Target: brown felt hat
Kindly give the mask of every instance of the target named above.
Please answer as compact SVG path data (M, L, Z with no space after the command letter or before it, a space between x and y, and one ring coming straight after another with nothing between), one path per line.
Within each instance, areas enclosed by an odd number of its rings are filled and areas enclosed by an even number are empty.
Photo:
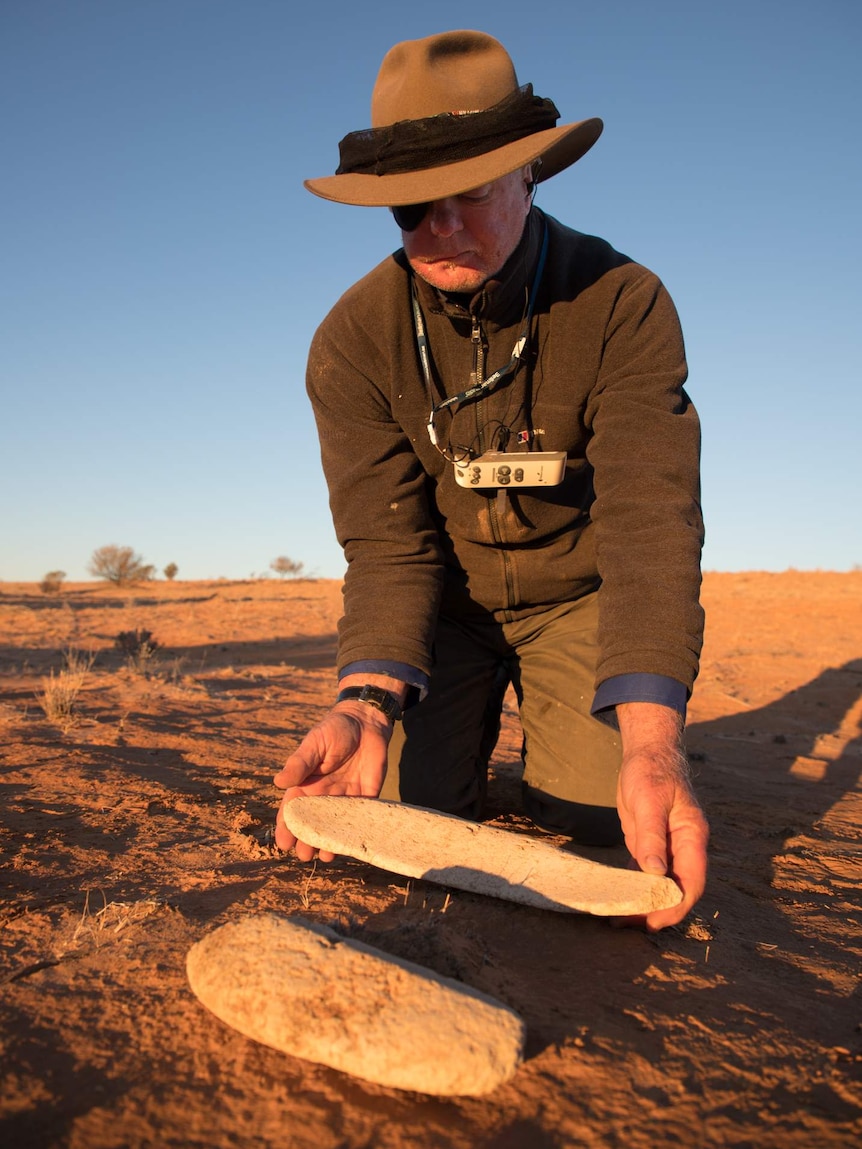
M446 198L481 186L541 159L536 181L548 179L579 159L599 139L603 121L595 118L557 127L558 111L551 101L534 96L531 85L519 86L511 57L497 40L485 33L464 30L448 32L395 45L385 56L374 87L371 105L371 129L351 133L340 142L341 163L335 175L304 181L308 190L327 200L363 206L401 206Z

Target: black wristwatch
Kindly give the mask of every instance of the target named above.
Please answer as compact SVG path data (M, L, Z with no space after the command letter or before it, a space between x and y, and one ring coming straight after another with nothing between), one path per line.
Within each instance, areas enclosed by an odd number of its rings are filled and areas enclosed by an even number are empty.
M402 718L402 707L397 697L391 692L379 686L368 684L361 687L348 687L338 692L336 703L348 700L358 700L366 703L374 707L383 713L393 725Z

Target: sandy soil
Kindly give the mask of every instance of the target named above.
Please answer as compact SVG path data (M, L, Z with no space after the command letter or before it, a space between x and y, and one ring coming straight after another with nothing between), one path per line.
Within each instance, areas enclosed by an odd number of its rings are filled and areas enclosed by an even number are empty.
M862 1006L860 1002L862 831L862 573L709 574L705 583L708 630L703 667L691 708L689 747L714 833L708 893L688 921L659 935L613 929L600 919L534 910L391 875L351 860L309 867L273 852L266 842L278 796L270 780L278 763L330 703L340 587L329 581L149 584L126 591L85 583L48 598L35 585L0 584L0 724L2 735L0 998L0 1140L15 1147L274 1146L286 1149L434 1146L542 1149L571 1146L731 1145L806 1149L858 1145L862 1134ZM233 917L273 910L324 923L490 993L519 1011L528 1025L527 1061L511 1082L484 1099L447 1100L379 1088L255 1044L220 1024L191 996L184 973L185 951L201 935ZM495 824L530 832L518 808L517 716L510 702L495 762ZM39 696L66 683L76 653L94 652L69 722L47 720ZM133 663L114 646L117 635L143 629L160 643L154 655Z

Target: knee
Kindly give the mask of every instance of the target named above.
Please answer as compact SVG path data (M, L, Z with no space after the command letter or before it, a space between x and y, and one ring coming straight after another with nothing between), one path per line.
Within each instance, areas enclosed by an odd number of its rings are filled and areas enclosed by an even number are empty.
M616 808L575 802L556 797L536 789L524 783L522 787L524 809L527 815L541 828L570 837L576 844L588 846L615 846L624 843L624 836Z
M427 808L473 821L481 821L484 815L487 784L479 770L455 779L428 778L422 774L415 774L402 769L400 779L400 800L408 804Z

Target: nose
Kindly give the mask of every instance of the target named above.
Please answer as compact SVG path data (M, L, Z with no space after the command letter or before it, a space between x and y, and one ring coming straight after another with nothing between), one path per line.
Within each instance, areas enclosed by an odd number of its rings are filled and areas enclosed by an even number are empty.
M430 205L428 218L430 229L435 236L442 238L447 238L459 231L463 228L463 221L460 212L457 198L452 197L433 201Z

